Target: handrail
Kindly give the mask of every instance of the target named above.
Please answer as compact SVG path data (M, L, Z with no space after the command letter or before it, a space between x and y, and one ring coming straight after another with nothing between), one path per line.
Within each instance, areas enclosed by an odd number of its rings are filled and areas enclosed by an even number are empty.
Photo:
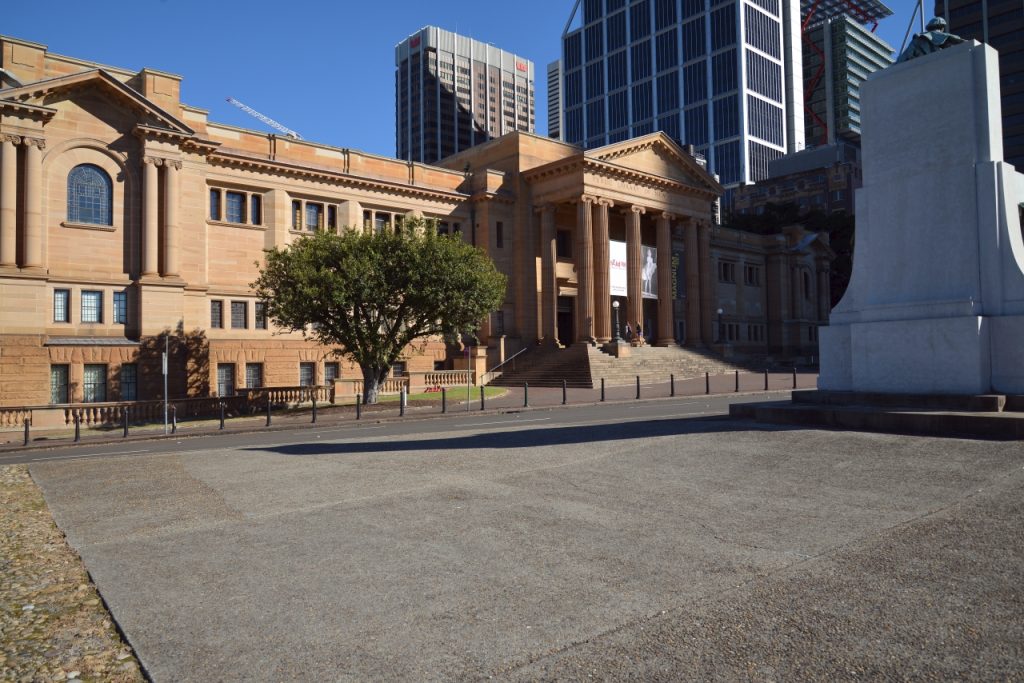
M486 372L481 376L480 383L481 385L485 385L494 379L493 373L506 364L512 361L520 355L530 350L531 346L526 346L490 370Z

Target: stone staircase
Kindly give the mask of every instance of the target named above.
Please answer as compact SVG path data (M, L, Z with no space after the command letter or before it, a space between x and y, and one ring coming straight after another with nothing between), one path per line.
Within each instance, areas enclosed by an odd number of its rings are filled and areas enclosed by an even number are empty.
M708 351L678 347L631 347L629 357L616 358L595 347L578 344L564 349L538 348L525 355L515 371L508 372L490 383L495 386L521 386L525 382L538 387L561 387L564 379L569 388L594 388L603 377L607 386L632 384L638 374L642 381L668 381L670 374L680 379L702 376L707 372L713 375L742 371L762 371L764 366L763 362L729 362Z

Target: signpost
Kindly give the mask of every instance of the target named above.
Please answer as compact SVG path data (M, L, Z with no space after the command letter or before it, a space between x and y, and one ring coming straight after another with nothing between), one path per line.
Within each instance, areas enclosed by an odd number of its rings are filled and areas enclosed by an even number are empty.
M165 335L165 349L162 355L163 392L164 394L164 435L168 435L168 366L169 344L169 335Z

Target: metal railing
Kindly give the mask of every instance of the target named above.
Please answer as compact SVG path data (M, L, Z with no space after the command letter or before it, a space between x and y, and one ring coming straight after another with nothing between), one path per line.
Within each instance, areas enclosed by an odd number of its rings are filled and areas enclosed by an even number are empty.
M482 375L480 379L480 384L485 385L504 374L496 371L511 362L513 372L515 369L515 359L519 356L527 352L531 347L528 346L521 349L501 363Z

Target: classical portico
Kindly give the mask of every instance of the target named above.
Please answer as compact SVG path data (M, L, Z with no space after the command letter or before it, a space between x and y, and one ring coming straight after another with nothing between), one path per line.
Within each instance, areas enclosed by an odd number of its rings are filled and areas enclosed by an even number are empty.
M640 324L646 337L661 346L675 343L673 310L672 245L674 233L685 237L686 264L687 342L696 343L702 339L701 327L706 324L700 303L710 291L698 276L698 234L709 232L711 204L723 189L693 157L660 132L634 140L576 154L528 171L522 175L531 188L540 237L540 340L546 344L605 343L614 338L612 299L619 299L620 335L628 323L633 330ZM612 244L625 242L625 292L611 283L613 266ZM565 316L566 301L572 303L572 332L568 332ZM656 321L655 329L646 330L648 321Z

